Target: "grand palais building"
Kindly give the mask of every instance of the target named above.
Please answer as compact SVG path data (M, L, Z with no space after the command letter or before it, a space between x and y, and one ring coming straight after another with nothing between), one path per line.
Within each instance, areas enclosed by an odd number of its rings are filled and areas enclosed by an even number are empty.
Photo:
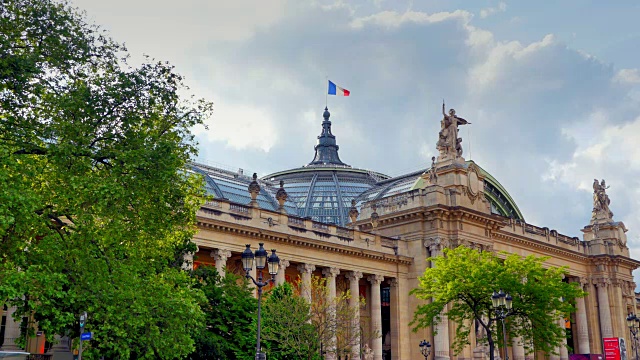
M451 348L456 326L445 318L435 329L429 328L413 333L409 324L419 301L408 293L419 285L418 279L430 265L426 258L442 255L443 249L463 245L480 250L549 257L548 266L569 266L565 281L578 282L589 295L577 300L576 311L567 320L559 319L559 325L567 327L567 342L576 354L603 354L602 338L619 337L631 341L625 319L628 313L636 313L635 284L631 273L640 263L629 256L624 224L612 218L605 183L594 182L594 208L585 210L585 218L592 210L592 221L568 236L553 229L528 223L513 199L499 181L477 163L463 159L458 127L467 123L451 111L443 117L439 137L433 136L439 155L430 166L398 177L392 177L346 164L339 158L336 138L332 133L329 110L325 109L313 160L306 165L257 178L239 171L231 171L202 164L191 164L191 171L204 175L207 193L212 196L197 213L198 231L194 241L199 246L192 265L211 264L220 270L243 274L240 256L248 243L255 249L260 242L267 249L277 249L282 268L276 278L277 283L301 281L307 287L313 276L326 278L330 294L348 290L365 298L366 306L360 306L360 322L370 330L376 330L383 336L362 340L360 346L372 349L374 359L422 359L418 343L425 338L432 343L434 360L457 359L488 359L487 348L478 344L472 330L470 345L456 356ZM568 351L563 346L558 355L526 354L519 339L514 339L508 350L512 360L546 358L568 360ZM5 349L12 331L12 319L6 318Z

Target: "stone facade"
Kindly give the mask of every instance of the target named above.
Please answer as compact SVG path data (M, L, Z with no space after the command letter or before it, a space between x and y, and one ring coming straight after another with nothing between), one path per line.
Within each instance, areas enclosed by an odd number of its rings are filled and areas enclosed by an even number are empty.
M357 210L355 200L347 215L352 221L345 227L311 220L286 211L287 196L281 183L274 209L261 208L257 200L262 190L255 174L248 190L252 198L246 205L220 198L207 201L197 213L198 232L194 239L199 251L189 255L188 266L213 265L221 272L230 271L242 274L240 255L246 244L264 243L265 249L276 249L281 261L281 268L276 277L276 284L301 279L304 296L311 297L307 290L313 276L327 277L331 294L347 289L366 298L366 306L362 307L355 298L350 305L359 308L359 321L367 326L367 330L378 330L384 336L360 341L360 349L370 349L372 359L422 359L418 345L423 338L434 344L433 351L436 360L488 358L487 349L476 345L476 334L472 332L471 345L454 355L451 345L455 327L448 320L438 325L437 335L429 328L413 333L409 324L420 301L408 293L418 286L418 278L430 264L425 259L441 255L444 248L466 246L485 251L504 251L521 255L549 256L548 266L569 266L568 281L578 282L589 294L577 302L577 309L569 321L572 335L568 342L575 353L602 353L602 337L621 337L631 342L625 320L627 314L636 312L636 296L632 272L640 263L630 258L624 223L614 221L604 183L594 182L594 207L591 221L582 229L583 239L563 235L554 230L529 224L521 219L499 215L493 210L495 190L487 188L487 175L476 163L464 161L461 150L449 145L457 135L452 129L442 134L438 147L441 153L427 172L415 176L414 185L405 191L361 201ZM508 353L516 360L547 358L546 354L525 354L521 339L514 339ZM15 331L14 323L8 320L3 349L10 349ZM452 111L448 123L443 122L443 129L462 122ZM329 135L328 113L324 113L324 128ZM560 351L559 360L568 359L568 351ZM360 359L359 354L354 353L352 359ZM586 219L591 209L585 209Z
M359 313L372 327L380 329L380 288L389 290L390 335L361 344L372 349L374 359L383 359L383 341L391 351L385 356L394 359L415 359L421 356L418 345L423 338L432 341L435 359L466 359L487 357L486 351L474 345L455 355L449 343L454 334L454 326L445 322L439 325L438 334L434 337L431 328L413 333L408 325L420 301L407 293L418 285L418 278L430 264L424 260L431 256L439 256L444 248L463 245L486 251L505 251L522 255L549 256L548 266L569 266L568 280L580 283L590 295L577 301L577 312L570 318L571 336L569 344L575 353L602 353L601 338L606 337L622 337L630 341L625 319L627 313L635 312L634 281L631 273L640 263L630 258L626 242L626 229L621 222L594 220L583 228L583 240L492 213L484 189L484 177L478 166L459 157L437 161L432 173L426 172L412 190L360 204L359 220L347 227L325 224L283 213L235 204L222 200L208 202L198 213L199 232L195 239L200 248L195 261L240 270L239 256L245 245L264 242L267 249L274 248L286 262L284 276L289 282L301 277L303 284L309 284L311 275L329 277L329 284L342 281L348 283L353 292L364 287L367 306ZM525 353L521 341L515 338L508 352L513 359L523 360L534 355ZM217 249L230 252L224 265L206 255ZM559 359L568 359L568 351L560 349ZM286 281L279 273L278 282ZM541 359L546 354L534 354Z

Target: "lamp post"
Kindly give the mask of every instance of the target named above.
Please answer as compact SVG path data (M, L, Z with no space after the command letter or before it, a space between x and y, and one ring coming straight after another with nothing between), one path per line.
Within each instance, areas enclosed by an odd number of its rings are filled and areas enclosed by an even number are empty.
M279 269L279 259L276 254L276 250L271 250L272 254L268 256L267 251L263 248L264 243L259 243L259 249L255 250L255 254L251 251L249 243L246 247L241 256L246 278L251 279L258 288L258 307L257 330L256 352L255 359L258 360L266 360L266 356L261 350L260 336L261 332L261 304L262 288L271 282L275 282L275 277ZM264 281L263 282L262 271L268 265L268 271L271 276L271 278ZM254 261L258 271L257 280L252 277L249 272L253 269Z
M632 341L633 339L633 345L635 349L635 352L636 360L639 360L638 355L638 334L640 327L640 318L639 318L634 314L629 314L626 319L627 320L627 324L630 330Z
M428 360L428 358L431 352L431 346L430 342L426 341L427 340L422 340L419 345L421 352L425 359L426 360Z
M494 310L496 314L496 319L500 320L502 324L504 344L504 359L508 360L507 341L506 329L505 324L505 318L512 313L512 298L509 294L505 294L502 289L498 292L493 291L492 299L492 303Z

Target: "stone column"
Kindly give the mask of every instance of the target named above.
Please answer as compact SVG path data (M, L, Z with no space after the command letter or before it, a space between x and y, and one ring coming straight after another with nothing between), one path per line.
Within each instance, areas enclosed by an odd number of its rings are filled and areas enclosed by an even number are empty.
M565 335L560 345L559 351L560 355L560 360L567 360L569 359L567 346L567 342L566 335ZM562 330L566 332L566 328L565 321L564 317L562 317L558 320L558 324L562 329Z
M280 259L280 264L278 272L276 275L276 286L283 285L286 281L285 275L287 267L289 267L291 261L283 259Z
M221 277L224 277L226 272L226 264L227 260L231 257L231 251L224 249L218 249L211 252L211 256L215 261L215 266L217 271Z
M297 268L299 272L300 270L302 283L301 284L301 293L302 297L306 299L310 304L312 300L311 285L311 281L312 273L316 268L316 266L311 264L300 264Z
M582 354L586 354L590 353L589 336L587 317L585 302L584 296L576 299L576 328L577 342L578 348L576 353ZM581 281L580 284L582 289L584 289L585 281Z
M597 288L598 305L601 334L602 338L608 338L613 337L613 333L612 324L609 301L608 286L608 279L599 279L595 284Z
M183 263L181 267L184 270L190 271L193 270L193 265L194 253L188 252L183 255Z
M450 345L449 338L449 325L448 318L446 314L446 310L444 310L440 315L441 321L434 326L435 335L434 336L434 360L450 360L449 349ZM442 256L443 244L439 241L438 241L428 246L432 257Z
M6 313L6 318L4 340L3 346L0 350L7 351L14 351L21 350L15 342L15 341L20 335L20 324L14 320L13 316L17 309L14 305L13 307L9 307Z
M514 337L512 340L512 347L513 359L511 360L525 360L525 351L523 343L521 337Z
M336 298L336 276L340 273L340 269L333 267L328 268L323 268L322 274L325 276L327 289L327 299L326 299L328 306L327 311L329 312L328 316L330 324L335 324L336 318L335 300ZM337 358L336 353L336 345L337 339L334 333L327 345L327 353L324 359L332 360Z
M382 347L381 304L381 300L380 287L381 283L384 279L384 277L380 275L370 275L366 278L371 284L371 323L374 334L378 336L372 340L372 348L374 356L373 360L382 360Z
M356 271L352 271L345 274L345 278L349 280L350 284L350 293L351 297L349 301L351 308L354 309L355 314L353 326L353 332L355 332L354 340L352 346L352 351L351 360L360 360L360 302L359 281L364 275L360 272Z
M394 278L389 281L390 287L390 323L391 345L391 359L409 359L411 354L410 331L407 325L410 321L410 315L407 310L409 293L408 282L406 278Z

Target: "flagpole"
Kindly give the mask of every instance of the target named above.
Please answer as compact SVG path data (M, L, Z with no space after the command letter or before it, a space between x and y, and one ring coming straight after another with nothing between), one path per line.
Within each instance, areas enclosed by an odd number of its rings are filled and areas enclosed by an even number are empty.
M328 75L326 75L325 88L325 107L328 108Z

